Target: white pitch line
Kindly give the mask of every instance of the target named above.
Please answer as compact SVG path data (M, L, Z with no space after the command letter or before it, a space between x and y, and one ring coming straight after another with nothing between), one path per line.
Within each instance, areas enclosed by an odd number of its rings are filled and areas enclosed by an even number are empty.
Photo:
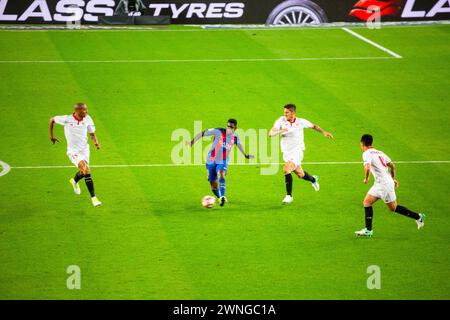
M316 61L339 60L369 60L390 59L394 59L391 57L326 57L322 58L242 58L220 59L159 59L151 60L153 59L145 60L65 60L67 61L61 60L0 60L0 64L35 64L80 63L187 63L210 62L264 62L303 61Z
M116 165L113 164L109 165L92 165L91 168L116 168L139 167L188 167L203 166L206 164L128 164ZM336 161L334 162L303 162L304 165L349 165L358 164L362 165L362 161L346 161L340 162ZM72 168L76 168L73 166L66 165L62 166L18 166L10 167L10 169L49 169ZM396 161L393 163L400 164L450 164L450 160L438 160L434 161ZM236 166L250 166L273 165L281 165L285 163L232 163L229 165Z
M370 40L351 30L345 27L344 27L341 29L356 37L364 41L381 50L388 53L389 54L396 58L403 58L400 55Z

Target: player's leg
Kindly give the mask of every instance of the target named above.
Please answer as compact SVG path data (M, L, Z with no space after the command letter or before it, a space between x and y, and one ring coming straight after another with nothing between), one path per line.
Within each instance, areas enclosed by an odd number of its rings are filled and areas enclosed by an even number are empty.
M73 179L75 183L78 183L82 178L83 180L84 176L81 172L82 171L77 171L77 172L74 178Z
M219 190L218 185L217 173L216 168L216 164L214 163L210 164L206 164L207 172L208 176L208 180L210 184L211 188L211 190L216 197L219 198L220 198Z
M82 171L78 170L75 176L75 177L70 179L69 182L73 188L75 194L79 195L81 192L81 190L78 182L84 177L81 172ZM72 163L78 168L78 162L79 164L78 156L76 153L72 153L68 152L67 154Z
M286 196L283 200L282 202L285 203L291 203L293 200L292 194L293 182L291 172L295 170L297 166L296 165L293 161L288 161L284 164L283 169L283 173L285 178L286 192Z
M403 206L399 205L398 205L396 200L387 203L386 204L391 212L394 212L405 216L411 218L415 220L419 229L423 228L425 219L426 218L425 214L419 213L414 212Z
M369 193L368 193L364 199L363 203L365 214L365 228L361 230L354 232L359 236L367 236L369 237L373 235L372 225L373 219L373 205L379 198Z
M86 161L82 160L78 163L78 165L79 171L81 175L81 176L85 178L85 182L88 189L91 195L91 197L94 197L95 195L92 179L91 175L90 174L90 169Z
M218 176L219 186L220 202L220 206L223 206L227 201L225 194L226 188L226 184L225 177L227 172L227 168L226 165L218 165Z
M206 171L208 175L208 180L211 187L211 190L217 198L220 198L219 191L219 182L217 179L217 175L216 164L214 163L207 163L206 166Z
M318 176L312 176L302 169L301 165L298 165L294 171L295 174L300 178L306 181L312 182L311 183L312 185L315 190L315 191L319 191L320 187L318 181Z
M373 213L373 204L380 199L370 194L367 194L363 202L363 204L365 212L365 225L367 230L372 231Z
M219 192L219 183L217 179L214 181L210 181L211 189L211 190L216 197L218 198L220 197Z
M101 203L97 198L95 194L94 185L93 181L91 176L90 169L86 160L81 160L78 164L81 173L84 177L86 185L91 196L91 200L94 206L98 206L102 204Z

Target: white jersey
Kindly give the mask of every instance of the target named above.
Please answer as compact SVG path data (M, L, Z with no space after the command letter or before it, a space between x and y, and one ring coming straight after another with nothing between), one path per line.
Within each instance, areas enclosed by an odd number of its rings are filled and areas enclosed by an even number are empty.
M59 124L64 126L64 130L67 143L67 153L81 152L89 150L89 146L88 142L87 133L95 133L95 128L94 123L91 117L88 115L81 120L77 119L75 115L71 114L72 115L54 116L55 123Z
M302 151L305 150L304 135L304 128L312 128L314 125L306 119L299 118L295 118L292 122L289 121L283 116L275 121L274 128L279 130L284 129L288 129L288 131L281 134L281 149L283 153L290 152L294 150Z
M375 182L380 183L393 182L392 178L388 170L387 164L393 161L385 154L381 151L377 150L373 148L368 148L363 154L363 159L364 165L370 164L370 169L373 176L374 176Z

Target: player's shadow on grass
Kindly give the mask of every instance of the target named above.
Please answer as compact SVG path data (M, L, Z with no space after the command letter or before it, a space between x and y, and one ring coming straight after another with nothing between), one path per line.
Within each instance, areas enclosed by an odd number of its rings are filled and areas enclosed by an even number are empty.
M231 200L230 202L226 203L224 207L220 207L217 201L213 208L204 208L201 204L196 202L184 203L172 203L170 207L162 203L155 208L150 211L156 216L179 215L189 216L207 214L226 215L230 214L235 215L260 215L277 213L275 211L284 212L292 211L293 214L298 208L293 205L274 204L269 206L263 204L255 205L255 202L251 201Z
M189 216L202 214L209 213L215 213L219 212L217 203L213 208L210 209L202 207L200 203L193 203L187 204L185 203L181 204L176 205L173 204L169 207L162 205L158 208L153 208L151 211L153 215L158 216L178 215Z

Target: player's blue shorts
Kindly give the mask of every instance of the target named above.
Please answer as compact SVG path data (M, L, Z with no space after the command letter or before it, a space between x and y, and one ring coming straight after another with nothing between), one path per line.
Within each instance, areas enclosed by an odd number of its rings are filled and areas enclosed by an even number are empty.
M227 166L228 168L227 162L222 162L224 163L207 163L206 166L208 173L208 181L211 182L216 181L218 178L218 172L222 170L223 171L227 172Z

